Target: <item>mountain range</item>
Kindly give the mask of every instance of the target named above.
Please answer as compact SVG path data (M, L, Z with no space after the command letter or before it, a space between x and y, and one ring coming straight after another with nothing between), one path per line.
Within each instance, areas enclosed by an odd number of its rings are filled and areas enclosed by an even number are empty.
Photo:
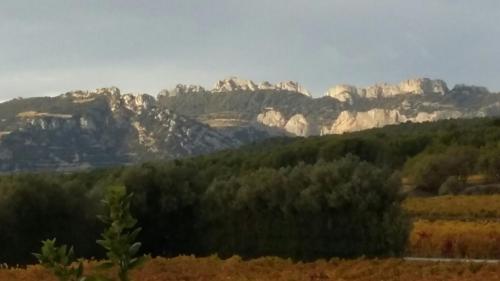
M229 149L275 136L305 136L338 134L405 122L423 122L454 118L470 118L500 115L500 95L478 86L456 85L450 89L444 81L426 78L410 79L397 84L382 83L367 87L340 85L331 88L321 97L315 98L301 85L291 80L274 84L265 81L259 83L234 77L218 81L210 91L198 85L178 85L173 89L161 90L156 97L146 94L123 94L115 87L98 89L94 91L73 91L53 97L18 98L0 104L0 172L32 170L64 170L132 164L146 161L169 159L204 154L223 149Z

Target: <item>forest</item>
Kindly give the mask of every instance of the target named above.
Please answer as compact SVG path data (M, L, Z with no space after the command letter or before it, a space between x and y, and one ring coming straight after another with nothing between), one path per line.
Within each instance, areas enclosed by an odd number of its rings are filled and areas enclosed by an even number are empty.
M378 257L403 255L410 237L411 214L401 206L405 196L415 194L428 196L474 192L495 193L495 183L500 176L500 119L471 119L419 124L408 123L349 134L306 138L280 138L203 156L130 166L91 170L73 173L17 173L2 175L0 181L0 262L10 264L34 263L31 253L39 249L41 240L56 237L62 243L74 245L78 256L99 258L103 254L94 243L103 227L96 217L102 213L101 200L109 186L123 185L133 196L132 211L143 230L137 238L144 243L142 250L153 255L174 256L185 254L231 256L236 254L246 258L277 256L299 260L338 257ZM470 179L479 174L481 178L481 189L473 184Z

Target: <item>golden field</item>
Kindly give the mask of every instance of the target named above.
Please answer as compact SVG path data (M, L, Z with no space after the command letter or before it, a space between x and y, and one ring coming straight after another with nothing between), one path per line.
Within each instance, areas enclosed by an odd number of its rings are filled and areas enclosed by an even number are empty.
M437 220L437 221L418 220L413 223L413 229L411 233L407 250L409 256L428 257L468 258L483 258L500 259L500 222L476 221L471 222L467 221Z
M410 215L414 217L432 219L461 219L465 220L486 219L496 220L500 219L500 195L460 195L458 196L443 196L423 198L410 198L405 201L403 205Z
M410 198L405 201L403 206L414 219L413 227L407 248L407 256L466 258L487 258L500 259L500 195L478 195L476 196L443 196L423 198Z
M208 281L247 280L274 280L278 281L315 280L390 281L436 281L440 280L461 281L491 281L500 280L500 264L448 263L418 262L410 262L397 259L373 259L317 261L310 263L294 263L289 260L274 258L263 258L247 261L243 261L238 257L222 260L216 257L198 258L186 256L169 259L163 258L155 258L146 263L143 267L132 272L132 280L141 281L177 281L204 280ZM49 273L39 266L31 266L26 269L0 269L0 280L25 281L57 281Z

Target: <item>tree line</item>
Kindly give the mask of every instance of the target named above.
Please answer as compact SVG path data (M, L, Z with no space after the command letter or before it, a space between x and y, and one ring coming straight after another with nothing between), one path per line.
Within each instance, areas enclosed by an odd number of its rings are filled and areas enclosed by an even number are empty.
M417 187L432 194L444 192L443 184L453 188L452 180L461 183L471 173L484 173L493 179L497 178L500 155L500 121L493 119L474 119L470 120L450 120L425 124L410 123L337 136L269 140L258 144L198 157L65 174L59 173L25 173L0 176L0 261L13 264L33 262L30 253L38 249L41 240L56 237L60 243L75 245L78 255L89 257L102 257L102 252L88 237L98 237L104 227L95 217L103 212L100 202L109 186L124 185L129 193L133 193L132 211L143 230L138 238L143 244L143 251L155 255L173 256L180 254L210 255L216 253L222 256L237 254L244 257L274 255L305 260L323 257L353 257L362 255L373 256L400 254L404 249L409 229L407 218L401 208L401 177L410 177Z

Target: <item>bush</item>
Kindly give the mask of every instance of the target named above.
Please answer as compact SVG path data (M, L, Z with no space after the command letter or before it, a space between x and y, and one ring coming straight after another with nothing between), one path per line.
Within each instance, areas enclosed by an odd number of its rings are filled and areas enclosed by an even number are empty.
M276 255L306 260L334 256L348 257L399 254L404 250L409 229L407 219L400 207L399 179L392 177L390 173L352 156L330 163L321 162L314 165L299 165L293 168L281 169L261 169L240 177L235 177L227 181L215 181L203 195L202 211L204 211L202 232L204 236L203 242L208 252L219 252L223 257L238 254L245 257L254 257L268 255Z

